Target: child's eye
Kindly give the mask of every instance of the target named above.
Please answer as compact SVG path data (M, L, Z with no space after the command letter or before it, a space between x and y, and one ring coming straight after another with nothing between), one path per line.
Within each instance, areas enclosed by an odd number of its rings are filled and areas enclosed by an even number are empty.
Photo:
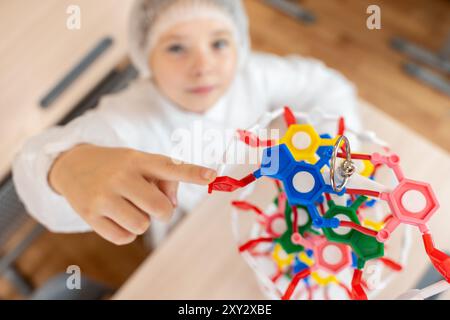
M213 43L214 50L215 49L222 49L228 46L228 41L224 39L220 39L222 40L218 40Z
M178 44L174 44L174 45L169 46L167 50L169 52L178 54L184 52L185 50L185 49L182 45Z

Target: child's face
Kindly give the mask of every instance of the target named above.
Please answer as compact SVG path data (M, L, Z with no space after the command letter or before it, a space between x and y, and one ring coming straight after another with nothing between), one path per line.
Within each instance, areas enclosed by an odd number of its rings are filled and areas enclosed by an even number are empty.
M180 107L188 111L202 113L214 105L223 95L229 87L234 78L237 64L237 49L233 34L229 26L223 22L205 18L177 24L162 35L150 54L149 62L153 75L153 79L161 92Z

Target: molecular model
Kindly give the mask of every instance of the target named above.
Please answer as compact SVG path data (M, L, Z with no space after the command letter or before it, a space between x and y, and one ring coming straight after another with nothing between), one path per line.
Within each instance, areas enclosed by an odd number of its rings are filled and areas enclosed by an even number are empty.
M369 262L382 266L384 275L389 273L389 279L396 273L402 270L407 258L409 247L404 245L397 260L389 256L391 236L401 224L418 228L421 232L425 250L433 265L445 280L434 288L434 294L449 288L450 276L450 257L435 247L427 223L440 206L430 185L406 178L401 170L399 157L390 151L386 144L368 132L358 133L346 128L344 117L336 118L337 132L318 134L309 114L297 113L286 107L265 116L253 129L237 131L238 142L251 148L262 147L262 157L257 169L240 180L225 176L218 176L209 186L209 193L216 191L231 192L243 188L240 199L232 202L233 209L239 214L254 213L256 220L250 240L239 243L239 250L258 275L264 279L263 287L272 292L272 297L286 299L329 299L332 292L341 291L336 297L362 300L368 298L367 292L372 289L363 277L363 272ZM269 207L264 209L246 199L252 184L263 176L272 180L276 193ZM267 125L275 118L282 116L286 125L286 133L278 140L262 140L253 132L260 124ZM354 135L363 144L369 142L379 146L379 152L363 153L352 153L347 135ZM377 174L382 168L394 173L395 185L389 186L378 180ZM330 122L334 117L319 114L320 121ZM418 290L405 294L409 299L419 294ZM265 269L260 265L271 265ZM264 259L261 264L255 262ZM404 235L408 241L408 233Z

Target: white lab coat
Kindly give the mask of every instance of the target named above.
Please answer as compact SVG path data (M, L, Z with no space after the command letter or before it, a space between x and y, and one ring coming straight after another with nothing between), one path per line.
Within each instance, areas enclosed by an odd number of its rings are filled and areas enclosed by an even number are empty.
M65 126L53 127L28 140L16 157L13 166L13 178L18 193L30 214L50 230L56 232L83 232L91 230L90 226L78 215L64 198L53 191L48 184L47 175L54 159L61 153L80 143L89 143L102 146L119 147L127 147L151 153L158 153L170 156L174 143L172 135L175 130L180 128L191 132L199 127L226 130L249 127L262 113L288 105L297 110L309 111L318 108L328 113L346 116L347 126L359 131L356 88L340 74L316 60L293 56L282 58L271 54L251 53L247 63L238 71L230 88L217 104L204 114L195 114L181 110L160 94L150 80L136 80L126 89L116 94L103 97L98 108L88 112ZM206 194L207 188L181 183L178 196L181 209L188 211ZM216 168L216 165L195 158L182 160ZM335 132L336 128L327 128L331 132ZM153 223L157 227L161 228L161 224Z

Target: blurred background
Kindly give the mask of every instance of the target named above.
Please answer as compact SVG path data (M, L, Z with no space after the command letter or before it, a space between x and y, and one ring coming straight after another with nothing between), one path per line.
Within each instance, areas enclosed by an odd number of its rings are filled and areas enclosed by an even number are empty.
M67 1L57 0L30 1L26 0L2 0L0 4L0 140L0 299L17 299L30 297L40 287L59 274L64 273L68 265L78 265L84 274L111 292L118 288L152 251L142 239L124 247L115 247L94 234L63 235L47 232L28 216L17 198L11 181L10 168L14 154L27 138L54 124L64 124L95 105L102 94L120 90L137 75L127 59L126 30L130 0ZM360 97L448 152L450 145L450 0L372 0L305 0L301 1L263 0L244 0L250 20L253 49L275 53L280 55L295 54L315 57L341 72L357 85ZM377 5L381 12L380 29L369 29L366 22L372 13L367 11L370 5ZM81 9L81 28L70 29L65 22L72 11L72 5Z

